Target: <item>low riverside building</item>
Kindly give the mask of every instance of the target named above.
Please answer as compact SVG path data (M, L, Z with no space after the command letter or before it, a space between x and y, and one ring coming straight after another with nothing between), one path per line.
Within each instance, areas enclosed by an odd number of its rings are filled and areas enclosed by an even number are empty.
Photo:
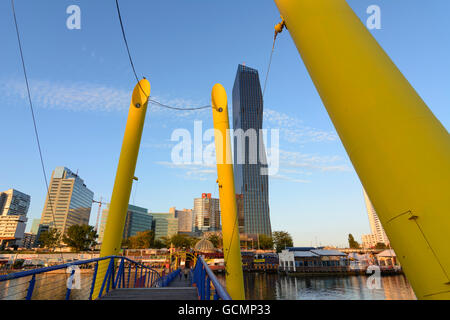
M255 255L253 262L253 268L254 270L275 271L278 269L279 262L278 255L275 253L260 253Z
M344 272L348 270L348 262L347 255L337 250L327 250L319 248L307 247L292 247L284 250L278 254L279 262L279 270L289 272L297 272L301 273L316 272Z
M387 249L376 255L376 260L378 265L384 273L385 272L397 272L401 270L401 266L398 262L394 250L390 249Z
M253 268L253 264L255 256L255 252L249 251L241 251L242 262L243 270L246 271L251 271Z
M246 271L277 271L279 263L278 254L271 252L265 252L262 250L255 251L241 251L243 270Z

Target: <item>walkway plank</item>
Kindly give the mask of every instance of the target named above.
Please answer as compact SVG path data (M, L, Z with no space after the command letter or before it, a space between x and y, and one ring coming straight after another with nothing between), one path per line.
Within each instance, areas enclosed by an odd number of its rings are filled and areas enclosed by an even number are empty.
M183 274L181 278L178 276L170 282L168 287L152 288L121 288L112 290L97 300L198 300L197 288L191 286L190 277L185 278Z
M113 290L108 293L98 300L198 300L197 289L194 287L165 287L163 288L122 288Z

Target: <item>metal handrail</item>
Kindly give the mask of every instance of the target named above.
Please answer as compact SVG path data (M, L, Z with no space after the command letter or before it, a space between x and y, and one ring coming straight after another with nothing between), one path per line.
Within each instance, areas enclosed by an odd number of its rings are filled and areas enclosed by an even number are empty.
M210 300L211 296L211 283L213 284L215 291L214 298L215 300L219 299L226 300L232 300L230 296L226 290L218 280L215 275L209 267L202 256L199 256L196 263L193 274L193 282L196 286L198 291L199 297L202 300Z
M131 266L133 263L135 272L134 287L137 285L145 287L160 286L166 286L173 278L166 282L156 270L123 256L109 256L94 259L76 261L59 265L24 271L9 274L0 276L0 283L16 279L27 277L31 277L30 281L26 281L22 284L28 283L28 287L25 299L30 301L36 288L35 283L37 282L36 275L58 270L65 269L71 266L85 265L95 263L92 283L89 296L90 301L92 297L95 285L100 261L110 260L107 271L102 282L102 286L98 297L102 296L104 288L107 294L110 289L129 287L130 285ZM66 293L65 299L69 301L72 289L68 287ZM125 276L126 272L125 262L128 262L128 276L126 280ZM116 259L121 261L117 269L114 267ZM141 274L137 283L137 276L138 268L140 268ZM70 277L74 276L76 270L72 270ZM145 270L144 275L142 270Z
M52 271L68 268L70 266L80 265L87 264L104 260L115 258L120 259L124 259L143 268L151 270L159 274L155 269L149 267L123 256L106 256L108 257L97 258L86 260L82 260L54 266L41 268L25 271L18 272L0 276L0 282L19 278L47 272Z

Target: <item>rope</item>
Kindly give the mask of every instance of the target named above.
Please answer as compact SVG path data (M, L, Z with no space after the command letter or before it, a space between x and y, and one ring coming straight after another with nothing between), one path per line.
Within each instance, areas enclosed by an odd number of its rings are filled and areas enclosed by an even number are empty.
M127 50L128 56L133 73L136 80L141 90L147 98L147 102L149 102L155 105L165 108L174 110L185 111L199 110L202 109L211 108L211 105L199 107L182 108L170 106L150 98L146 92L143 89L140 83L132 57L128 43L123 22L119 4L118 0L115 0L116 4L116 7L121 28L123 40Z
M158 106L174 110L186 111L199 110L203 109L212 108L212 106L211 105L207 105L199 107L183 108L175 107L163 104L153 99L149 98L148 101L153 104L158 105Z
M34 110L32 101L31 96L29 84L24 58L21 42L21 39L17 21L14 3L14 0L11 0L12 11L15 25L16 32L19 48L21 59L23 72L25 80L27 91L28 99L32 117L34 128L35 135L39 152L40 159L42 171L47 191L48 202L50 206L50 210L52 214L52 219L56 228L56 223L54 213L54 209L52 204L50 195L48 182L46 173L41 146L38 132ZM61 251L61 257L64 264L64 259Z
M272 50L270 56L269 63L265 79L263 93L263 99L265 94L267 83L267 82L270 70L275 46L277 35L275 34L273 42Z

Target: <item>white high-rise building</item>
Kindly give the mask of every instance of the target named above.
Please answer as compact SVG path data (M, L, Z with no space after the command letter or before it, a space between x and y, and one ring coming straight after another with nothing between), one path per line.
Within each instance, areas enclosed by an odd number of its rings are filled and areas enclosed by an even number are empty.
M363 192L367 211L371 230L371 234L375 236L377 243L383 243L387 246L389 244L389 240L384 230L377 214L365 190L363 188Z
M194 198L194 210L193 208L194 215L194 225L196 229L203 232L206 231L214 231L221 230L220 212L220 208L219 199L212 198L210 193L203 193L201 198Z
M26 216L30 205L31 197L28 195L14 189L10 189L4 192L0 192L0 244L6 243L10 246L15 245L20 245L23 239L27 220Z

